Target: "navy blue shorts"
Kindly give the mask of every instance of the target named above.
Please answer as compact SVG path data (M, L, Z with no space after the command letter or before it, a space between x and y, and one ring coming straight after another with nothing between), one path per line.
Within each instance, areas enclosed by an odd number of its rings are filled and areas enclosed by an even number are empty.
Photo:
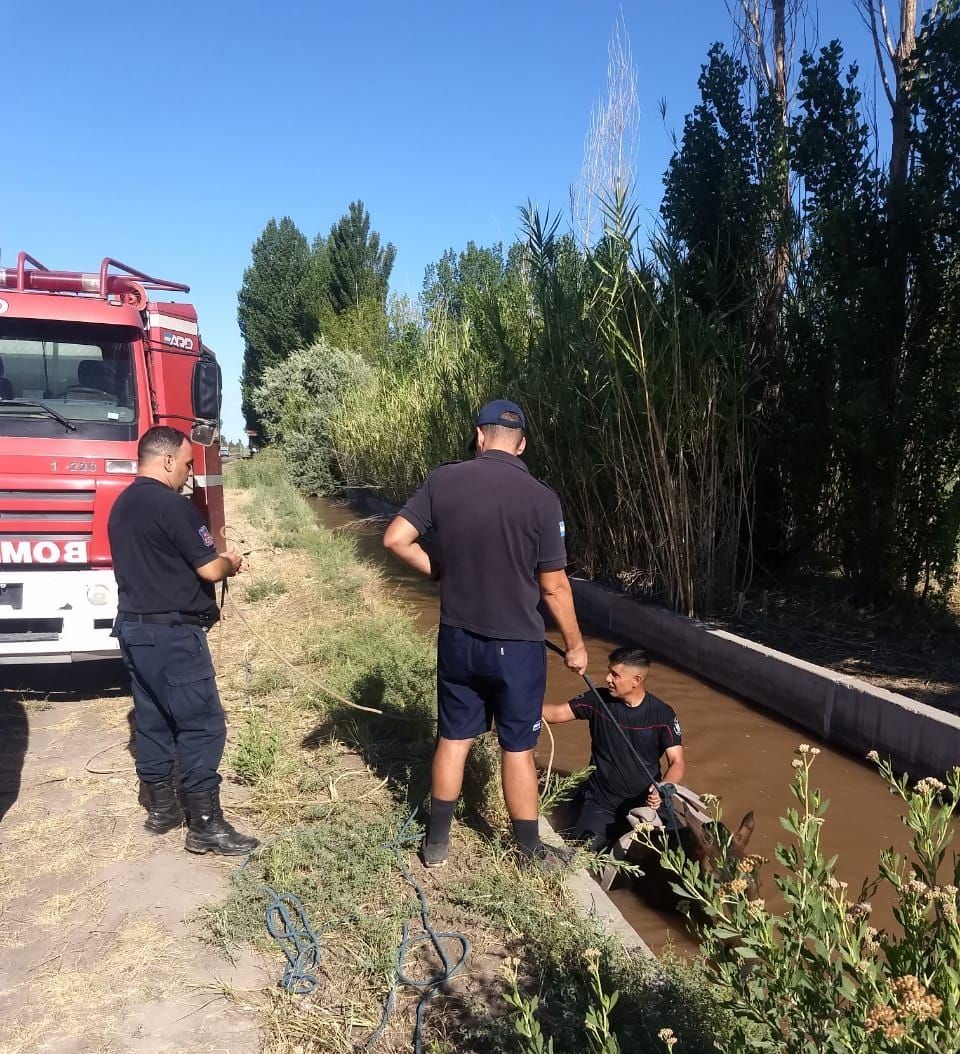
M496 640L476 635L465 630L441 624L438 637L438 724L440 737L453 740L471 739L489 730L495 720L501 749L514 752L530 750L536 745L541 727L543 701L546 683L546 650L542 641Z

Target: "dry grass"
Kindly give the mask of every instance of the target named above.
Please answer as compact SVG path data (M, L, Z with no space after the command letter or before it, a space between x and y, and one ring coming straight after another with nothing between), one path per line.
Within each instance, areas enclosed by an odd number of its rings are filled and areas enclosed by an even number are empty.
M25 985L31 1011L10 1026L4 1041L4 1054L36 1054L46 1039L75 1040L83 1051L120 1051L117 1029L126 1007L148 998L155 999L172 993L183 984L180 969L182 950L173 935L156 919L126 916L110 934L99 934L79 951L54 956L35 970Z

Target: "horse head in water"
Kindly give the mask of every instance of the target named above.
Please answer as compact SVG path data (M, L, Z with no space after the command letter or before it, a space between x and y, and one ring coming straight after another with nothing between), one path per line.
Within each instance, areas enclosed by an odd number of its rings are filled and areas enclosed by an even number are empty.
M688 811L685 817L688 838L684 840L684 849L688 856L697 861L702 873L711 875L721 882L728 882L740 877L747 882L747 893L749 900L758 896L758 878L754 868L742 869L737 865L746 858L746 849L755 828L754 814L751 810L743 818L738 828L731 837L725 827L719 823L706 825L701 823L698 818Z
M755 899L759 894L758 878L755 867L741 868L739 863L746 858L746 849L755 828L753 811L747 813L732 836L724 825L718 822L704 823L689 809L677 809L680 828L674 835L663 835L671 840L676 837L687 858L697 863L702 874L713 876L717 882L730 882L738 878L747 884L744 892L748 899ZM677 877L661 865L655 856L653 866L647 857L641 862L646 874L637 883L638 893L653 906L661 910L683 910L684 900L672 887Z

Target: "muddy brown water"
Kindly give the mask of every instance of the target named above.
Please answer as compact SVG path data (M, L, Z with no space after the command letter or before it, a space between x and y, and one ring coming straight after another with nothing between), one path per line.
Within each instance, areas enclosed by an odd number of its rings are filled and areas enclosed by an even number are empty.
M725 822L734 827L748 810L754 810L756 827L749 849L770 859L761 874L761 893L771 911L782 910L783 901L773 882L774 849L785 834L778 819L795 801L789 792L794 751L802 741L822 749L813 767L813 782L831 802L822 831L822 843L827 854L839 854L837 877L849 883L849 895L856 896L865 877L875 875L880 849L892 846L902 853L907 843L899 804L869 764L834 749L807 733L792 727L729 694L654 658L647 687L674 707L683 728L687 771L684 783L700 793L710 792L721 797ZM434 633L440 613L436 586L395 559L381 545L384 523L360 519L353 509L321 498L312 503L319 523L330 530L350 530L361 555L378 565L425 633ZM624 916L656 953L668 944L689 953L697 948L680 917L651 909L627 885L610 892ZM589 762L590 744L586 723L578 721L552 727L556 743L554 767L560 773L575 771ZM548 652L547 702L563 702L584 691L584 681L566 669L558 656ZM606 671L606 656L619 642L587 635L591 678L601 683ZM891 901L883 889L873 899L875 926L892 924ZM537 758L545 765L549 755L549 739L542 735Z

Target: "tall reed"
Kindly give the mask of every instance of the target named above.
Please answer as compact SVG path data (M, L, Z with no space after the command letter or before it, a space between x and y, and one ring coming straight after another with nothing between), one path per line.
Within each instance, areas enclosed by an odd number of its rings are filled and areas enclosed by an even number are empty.
M377 486L388 499L402 501L437 463L464 455L472 415L485 399L499 395L518 399L527 411L530 437L527 459L533 471L561 493L568 521L571 556L582 571L661 601L686 614L704 613L732 602L748 572L751 511L750 470L753 425L746 398L755 380L736 341L681 294L674 249L655 240L646 256L641 252L636 210L620 192L604 207L605 234L591 251L558 232L559 222L529 207L523 211L524 250L521 283L526 303L520 318L491 291L483 306L485 340L472 319L433 318L425 333L425 353L413 367L380 366L371 385L348 392L332 424L342 471L349 482Z

